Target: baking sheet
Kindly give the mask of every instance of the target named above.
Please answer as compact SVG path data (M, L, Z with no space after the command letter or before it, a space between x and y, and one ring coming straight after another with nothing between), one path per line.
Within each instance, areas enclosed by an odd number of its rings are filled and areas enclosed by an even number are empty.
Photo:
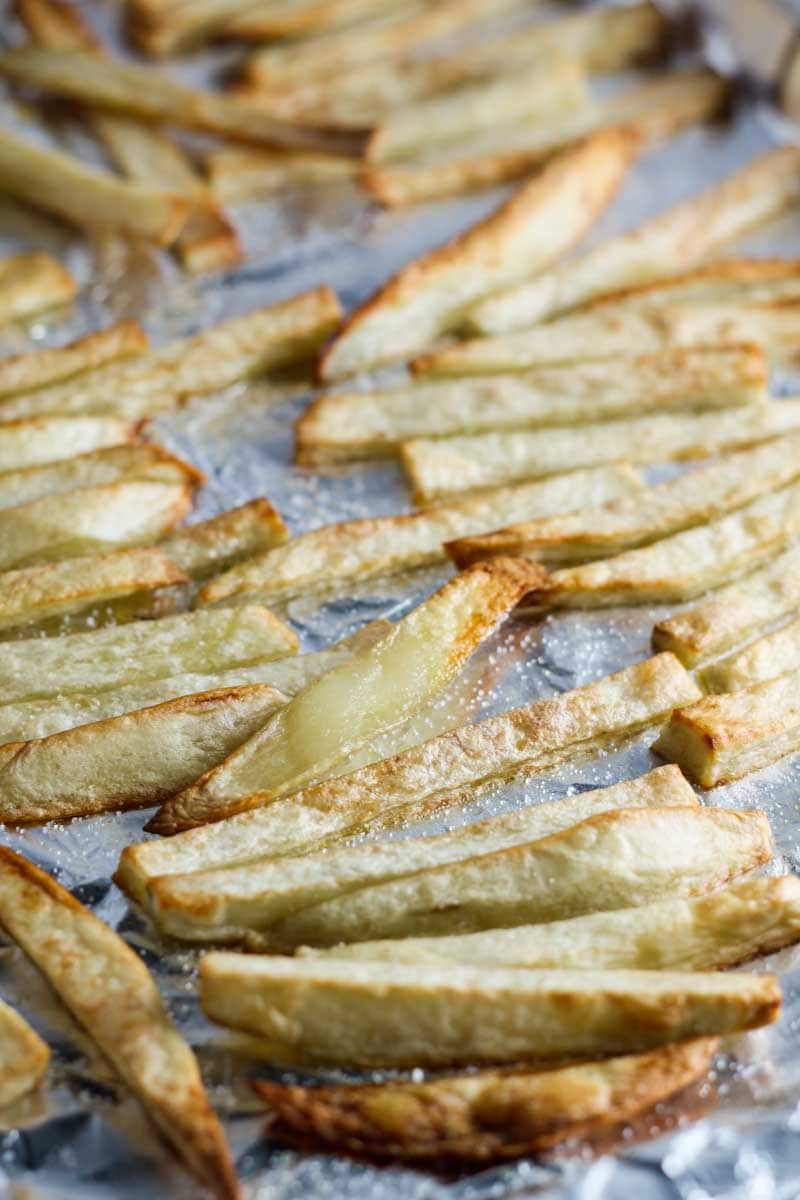
M196 1001L196 953L162 942L109 881L123 845L138 839L148 814L132 812L1 834L0 839L49 870L133 945L152 969L177 1022L197 1050L214 1103L222 1115L250 1200L497 1200L539 1195L550 1200L782 1200L800 1195L800 954L787 951L763 961L763 967L782 971L785 1013L776 1027L736 1040L712 1079L593 1153L580 1145L554 1160L518 1163L457 1178L290 1152L270 1141L246 1083L255 1070L269 1071L239 1057L226 1035L203 1020ZM71 314L0 334L0 353L64 341L113 318L137 317L156 344L327 281L349 307L401 264L481 217L505 194L501 191L397 213L382 213L345 185L233 208L247 251L247 265L233 274L192 282L164 254L105 238L90 245L36 215L0 204L0 253L28 245L51 248L64 257L82 283L80 297ZM194 1197L199 1189L167 1157L145 1119L18 950L0 950L0 994L17 1005L55 1049L48 1087L6 1116L0 1134L0 1196L29 1200L136 1200L158 1196ZM261 493L268 494L296 533L329 521L408 510L409 496L394 465L361 466L324 475L291 467L292 421L309 399L297 386L260 384L203 400L155 423L155 435L209 473L195 517L202 518ZM398 737L412 738L579 685L647 656L652 623L667 610L649 608L509 621L481 650L446 696ZM623 193L589 240L622 230L743 165L787 130L763 111L746 105L729 127L688 131L637 165ZM285 608L308 650L323 646L378 616L399 617L442 581L445 569L364 585L348 595L297 599ZM648 749L652 733L625 749L489 792L468 810L449 817L449 827L480 815L635 776L656 764ZM766 808L781 853L771 870L800 870L800 757L713 793L714 804ZM758 254L800 255L800 213L754 235L740 248ZM18 127L25 117L7 100L0 102L0 120ZM110 27L116 10L98 3L82 7ZM774 380L777 392L800 391L800 377L782 376ZM86 144L78 133L61 125L66 144ZM374 747L384 754L398 743L395 734ZM2 35L13 39L14 25L6 13Z

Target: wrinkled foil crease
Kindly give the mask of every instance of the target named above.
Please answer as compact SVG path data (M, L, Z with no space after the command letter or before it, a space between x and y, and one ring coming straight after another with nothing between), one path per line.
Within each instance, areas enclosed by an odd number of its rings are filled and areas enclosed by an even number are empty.
M139 837L147 815L130 812L0 835L3 841L50 871L134 946L154 973L176 1021L197 1050L213 1101L222 1115L250 1200L497 1200L525 1195L560 1200L785 1200L800 1193L800 955L786 950L762 964L783 974L786 1009L778 1026L735 1040L717 1062L713 1078L592 1148L575 1145L553 1160L509 1164L458 1179L401 1168L378 1168L331 1156L298 1155L270 1141L246 1080L270 1068L241 1057L234 1039L205 1021L197 1006L196 952L163 942L109 881L123 846ZM109 238L85 241L21 207L0 200L0 253L37 245L64 257L82 284L78 301L69 313L0 333L0 354L64 341L116 318L140 318L156 345L323 282L333 284L348 307L361 299L401 264L483 216L503 197L501 191L397 213L380 212L344 185L232 209L247 249L247 265L234 273L198 281L182 276L168 256ZM54 1049L48 1086L3 1114L0 1126L0 1195L18 1200L136 1200L168 1195L189 1199L199 1190L166 1155L143 1115L19 950L0 947L0 994L22 1010ZM283 384L261 384L200 401L155 423L155 434L209 473L195 517L202 518L266 492L296 533L329 521L408 510L410 499L393 465L361 466L324 475L291 466L292 422L309 397ZM376 756L455 724L575 687L648 655L651 624L667 610L650 608L512 620L480 650L456 684L412 725L373 744ZM627 228L730 173L787 131L767 111L744 105L730 127L688 131L635 168L620 198L594 230L590 242ZM377 616L399 617L440 583L446 571L431 570L403 578L365 584L344 596L294 599L285 609L309 650L328 644ZM426 829L443 829L492 812L634 777L652 767L651 734L622 749L487 793L469 807ZM770 816L779 854L772 871L800 870L800 755L713 793L714 804L764 807ZM739 248L757 254L800 255L800 213L755 234ZM0 120L44 137L9 100L1 100ZM86 137L62 121L55 136L86 151ZM777 395L800 390L800 377L783 372L774 379ZM83 4L87 11L112 25L113 6ZM6 13L0 33L13 41L13 23ZM202 60L187 73L207 71Z

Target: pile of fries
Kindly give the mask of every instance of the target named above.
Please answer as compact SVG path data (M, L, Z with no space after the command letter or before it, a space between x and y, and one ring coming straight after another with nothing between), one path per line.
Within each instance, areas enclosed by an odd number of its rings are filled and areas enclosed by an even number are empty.
M753 875L774 859L767 814L699 802L696 793L765 767L800 747L800 398L770 399L769 366L795 361L800 337L800 262L718 256L747 231L800 205L800 149L781 146L634 230L579 248L650 141L717 111L724 89L708 76L669 74L601 105L588 97L586 74L618 70L661 49L666 25L650 3L595 10L502 34L484 24L521 6L513 0L290 0L132 0L128 26L138 48L160 58L221 38L256 44L232 93L191 91L152 68L114 61L62 0L17 0L32 43L0 55L0 72L38 93L70 97L127 178L125 182L2 134L0 148L19 194L56 211L174 245L192 270L236 263L239 242L215 195L356 176L389 205L527 177L487 218L399 272L345 319L332 288L321 287L156 348L132 321L0 361L0 821L17 826L147 808L150 839L126 846L114 880L162 935L199 948L201 1006L253 1057L273 1065L445 1071L431 1080L315 1087L254 1080L276 1136L294 1144L459 1168L553 1150L575 1139L596 1146L708 1075L720 1038L773 1023L782 1003L776 975L726 970L800 941L800 882L793 875ZM190 1171L221 1200L240 1195L234 1165L190 1048L173 1026L147 968L119 936L30 861L0 848L0 926L36 964ZM327 525L294 536L267 497L186 525L205 475L155 441L148 421L227 388L291 368L322 387L296 423L296 463L306 470L396 457L407 477L415 511ZM654 625L652 656L556 696L463 724L447 719L423 742L408 733L510 614L685 601ZM270 605L436 564L457 569L401 620L377 622L324 649L300 655L297 633ZM416 821L453 816L491 789L614 749L644 735L666 763L635 778L412 838L388 836ZM57 262L38 252L0 262L0 320L18 321L72 300L77 285ZM47 1074L49 1049L20 1015L0 1004L0 1104L14 1102ZM160 123L268 148L214 150L205 181ZM650 485L638 468L667 460L695 465ZM371 372L401 362L406 382L378 387ZM508 144L488 144L500 124Z

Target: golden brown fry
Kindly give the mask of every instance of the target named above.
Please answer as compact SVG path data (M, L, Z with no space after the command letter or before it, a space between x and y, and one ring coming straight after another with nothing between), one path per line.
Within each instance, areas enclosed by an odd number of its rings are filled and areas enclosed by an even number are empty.
M137 441L140 426L138 422L112 417L45 417L28 420L7 421L0 423L0 474L59 461L99 449L132 444Z
M210 519L181 529L162 541L160 547L179 568L195 579L202 579L218 571L225 571L238 562L264 552L286 541L290 535L280 515L265 497L260 497Z
M29 1091L37 1084L47 1069L50 1061L50 1052L48 1047L31 1027L17 1012L4 1002L0 1000L0 1106L7 1106Z
M69 303L75 297L77 290L76 281L60 263L49 255L42 252L23 253L0 259L0 322L7 323L28 318L50 308Z
M351 160L323 155L301 154L262 151L230 146L213 151L206 157L206 168L210 185L214 193L224 202L235 202L263 197L288 189L308 186L313 187L355 180L361 169L359 164Z
M3 415L2 398L20 393L24 393L79 376L104 364L136 356L147 349L147 338L139 325L132 321L123 321L104 330L91 333L62 346L33 351L0 360L0 420Z

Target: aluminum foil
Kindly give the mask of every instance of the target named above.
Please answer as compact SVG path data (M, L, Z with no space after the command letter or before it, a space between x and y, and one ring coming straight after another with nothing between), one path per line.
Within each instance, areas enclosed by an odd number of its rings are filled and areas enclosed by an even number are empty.
M594 1146L570 1146L552 1159L521 1162L459 1178L294 1153L271 1141L247 1081L269 1067L244 1059L228 1035L205 1021L197 1004L196 953L162 941L109 881L123 846L140 837L147 812L58 823L24 832L0 831L2 840L51 872L136 949L152 969L173 1016L198 1053L213 1101L223 1117L249 1200L490 1200L528 1195L560 1200L785 1200L800 1196L800 955L786 951L757 966L782 972L785 1013L776 1026L730 1043L708 1082ZM349 187L338 186L233 208L247 250L247 265L234 273L190 282L166 255L111 239L88 242L15 205L0 204L0 253L25 246L50 247L65 259L81 281L80 298L70 313L0 334L0 353L64 341L113 318L138 317L157 344L327 281L350 307L400 265L475 221L503 198L500 191L396 213L378 211ZM167 1155L138 1108L18 949L0 949L0 994L18 1006L54 1048L48 1086L0 1117L0 1196L29 1200L149 1200L156 1196L194 1197L201 1193ZM322 475L291 466L292 422L310 398L302 385L264 383L199 401L155 424L155 435L209 473L195 517L202 518L259 494L268 494L296 533L331 521L408 510L409 496L394 465L362 466ZM480 650L454 686L410 726L374 744L375 756L455 724L572 688L647 656L652 623L667 610L649 608L512 620ZM591 240L622 230L728 174L787 132L765 112L746 103L729 126L688 131L635 167L620 199L598 225ZM443 581L444 568L362 586L348 594L294 600L285 608L307 650L325 645L380 615L397 618ZM621 751L575 762L525 783L494 789L461 813L449 815L449 827L485 814L637 776L655 764L648 735ZM713 793L714 804L767 809L779 852L771 871L800 870L800 756ZM758 254L800 255L800 214L793 214L744 242L740 249ZM98 2L82 7L107 30L113 27L117 11ZM81 133L60 120L54 135L93 154ZM25 114L7 100L0 103L3 123L26 124ZM800 389L800 378L776 377L776 395ZM0 31L13 41L13 21L5 16Z

